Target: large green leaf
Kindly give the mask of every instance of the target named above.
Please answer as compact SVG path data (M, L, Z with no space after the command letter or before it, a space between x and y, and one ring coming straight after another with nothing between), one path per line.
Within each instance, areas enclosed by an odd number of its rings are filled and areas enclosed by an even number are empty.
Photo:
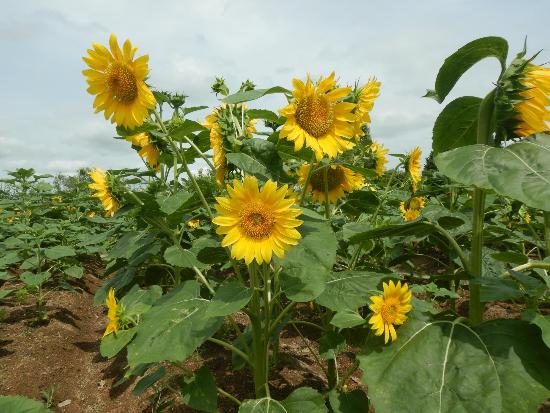
M221 101L232 104L240 103L248 101L255 100L264 96L264 95L271 94L279 93L290 94L291 92L285 88L277 86L266 89L259 89L247 91L241 91L226 97Z
M100 348L100 354L104 357L109 358L113 357L121 351L132 339L135 335L137 329L133 328L128 330L121 330L115 333L112 333L106 336L101 339Z
M75 256L76 254L74 248L67 246L58 245L53 247L47 248L44 251L46 257L53 260L65 257L71 256Z
M46 408L41 402L21 396L0 396L0 412L11 413L52 413L52 411Z
M481 102L481 98L470 96L464 96L454 100L445 107L440 114L434 124L432 142L433 155L463 146L475 144L477 140L477 123L479 107Z
M540 330L526 322L515 320L499 320L487 322L479 326L476 331L461 323L443 320L427 322L412 318L397 330L398 338L394 344L367 349L359 357L365 381L369 388L369 397L378 413L403 411L442 412L465 412L504 413L536 411L536 407L550 394L550 351L540 339Z
M329 279L326 283L326 287L322 294L315 300L317 303L334 311L356 310L360 307L366 305L370 296L377 293L377 287L381 280L391 276L391 274L385 274L361 271L344 271L340 272L332 272Z
M191 379L186 379L182 386L182 394L183 402L190 407L199 411L213 413L217 412L217 404L218 394L214 376L210 370L206 367L201 367Z
M198 261L194 254L190 251L185 249L178 245L174 245L166 249L164 253L164 257L167 263L174 266L182 268L191 268L195 267L200 268L204 267L204 264Z
M247 154L240 152L242 153L228 153L226 156L229 163L234 165L243 171L249 174L255 175L259 175L265 177L269 175L268 169L262 164L252 157Z
M504 38L490 36L477 39L463 46L450 56L446 58L437 75L435 86L435 90L429 90L425 97L431 97L440 103L442 102L463 74L476 63L488 57L496 57L499 61L503 71L505 67L508 50L508 43Z
M169 196L165 198L160 201L160 210L168 215L169 215L175 212L185 204L188 200L192 198L193 194L183 191L178 191L178 192Z
M301 217L305 221L298 229L302 235L298 245L294 246L285 256L281 263L283 270L281 274L281 286L287 297L294 301L304 302L313 300L322 293L335 261L336 257L337 240L328 222L314 219L304 213Z
M281 404L281 403L273 399L266 397L266 398L251 400L247 400L242 403L237 413L289 413Z
M206 312L209 317L227 316L236 312L243 308L250 300L252 296L252 291L240 283L239 281L234 280L232 281L228 281L224 283L219 287L211 301Z
M491 189L500 194L520 201L533 208L550 211L550 135L544 134L537 134L505 148L498 148L485 145L470 145L442 153L435 157L435 163L441 172L457 182L485 189Z
M369 401L366 395L362 390L358 389L350 392L341 392L333 389L329 394L329 401L334 413L369 413Z
M144 363L157 362L166 360L171 361L183 361L192 354L198 346L215 333L223 322L223 317L207 317L206 312L209 302L199 296L199 284L194 281L187 281L158 300L152 308L144 314L141 322L136 328L136 336L128 347L128 362L131 367Z
M254 400L246 400L239 409L239 413L305 413L307 412L324 413L328 412L322 395L312 388L306 387L295 389L284 401L277 401L268 397Z

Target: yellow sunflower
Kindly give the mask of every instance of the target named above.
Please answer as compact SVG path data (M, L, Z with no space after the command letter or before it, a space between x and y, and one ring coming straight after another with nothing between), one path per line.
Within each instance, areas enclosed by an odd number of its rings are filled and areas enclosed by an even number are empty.
M356 107L355 103L341 102L351 91L350 87L336 89L335 72L325 79L321 78L314 84L309 77L305 84L299 79L293 79L294 90L293 94L294 100L287 106L279 110L279 113L287 119L278 137L294 142L295 150L299 151L305 146L313 150L318 161L326 154L330 159L354 146L354 142L350 140L354 137L354 124L356 117L353 112Z
M115 292L113 288L110 288L105 302L108 309L108 313L107 316L109 321L103 336L104 337L114 332L119 332L119 320L120 322L119 313L119 306L115 297Z
M256 132L255 124L255 120L251 120L245 115L247 110L246 105L229 105L223 104L222 106L213 110L212 113L205 118L204 126L210 130L210 144L213 151L213 162L216 169L215 174L215 180L219 187L223 187L225 180L225 176L227 172L227 164L226 153L224 147L224 137L226 138L230 135L238 134L233 121L230 117L235 116L238 120L245 119L245 126L243 131L244 137L249 138ZM223 122L224 128L220 127Z
M525 89L519 93L522 98L520 102L515 105L516 117L518 123L514 131L515 135L519 137L525 137L537 133L546 132L550 132L547 122L550 122L550 111L547 106L550 106L550 69L530 64L526 68L523 74L522 84Z
M149 71L148 64L149 55L144 55L134 60L134 56L137 50L129 40L125 41L121 50L115 35L111 34L109 41L110 50L94 41L92 49L87 50L88 55L82 58L90 68L82 72L86 77L89 86L87 90L91 95L96 95L93 105L96 112L104 111L105 119L110 119L112 123L129 128L133 128L141 125L149 114L149 110L155 107L156 101L150 88L144 83Z
M401 280L394 284L392 280L387 283L383 282L383 295L375 296L370 297L372 303L369 307L373 313L369 321L373 330L375 330L375 335L380 336L384 333L384 340L387 344L391 336L391 341L395 341L397 337L395 326L403 324L407 318L406 314L412 309L411 303L412 295L407 284L401 285Z
M422 176L421 156L422 154L421 149L417 146L408 154L407 165L407 170L410 176L412 185L412 189L413 193L416 192L418 185L421 180Z
M188 220L186 224L190 229L195 229L199 227L200 225L200 221L198 218L194 218L189 220Z
M375 101L379 95L381 83L374 78L368 81L361 89L358 95L357 105L354 113L356 118L355 121L355 138L357 142L364 134L361 128L366 124L371 123L370 112L372 111Z
M96 212L94 211L88 211L86 214L86 216L92 218L96 216Z
M421 209L425 206L425 197L413 197L407 202L400 202L400 210L403 215L403 220L408 221L414 220L420 217L420 213Z
M217 197L216 209L220 214L213 219L213 223L217 225L217 233L224 235L222 242L223 247L231 246L231 256L236 259L244 259L247 265L254 260L259 264L271 262L273 252L279 258L284 257L284 252L289 250L292 246L297 244L301 236L297 229L303 222L296 218L301 214L301 210L293 207L294 199L288 197L288 185L277 188L277 184L269 179L260 191L256 177L245 176L243 184L235 179L232 186L227 185L228 197Z
M389 150L385 148L381 143L373 142L370 146L370 148L375 157L375 172L379 177L383 176L386 169L385 165L388 161L386 156Z
M141 158L145 160L148 166L152 169L156 171L160 171L160 166L159 161L160 153L157 147L152 143L150 138L148 134L143 132L138 134L126 137L126 140L132 143L132 145L140 148L138 152Z
M108 174L104 171L98 168L91 170L89 174L94 183L89 184L89 188L96 191L94 196L100 199L103 206L106 212L106 216L113 216L119 208L119 204L117 200L111 191L108 180Z
M340 165L330 165L327 170L328 192L329 203L334 203L339 199L345 196L345 194L361 188L364 184L364 177L348 168ZM325 204L325 182L323 169L312 172L307 188L307 192L311 192L313 201ZM306 181L312 165L305 163L298 169L298 183L303 186ZM313 165L314 169L318 166Z

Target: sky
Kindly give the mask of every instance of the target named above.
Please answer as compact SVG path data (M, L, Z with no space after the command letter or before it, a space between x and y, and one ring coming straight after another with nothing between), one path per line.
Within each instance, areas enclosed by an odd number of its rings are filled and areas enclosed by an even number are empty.
M363 82L375 75L382 83L381 93L373 108L371 129L373 137L395 153L404 153L418 144L426 154L430 151L432 124L443 107L433 100L421 97L428 88L433 88L437 72L445 57L466 43L479 37L492 35L505 37L510 44L509 61L521 49L526 35L530 53L544 48L538 63L550 61L550 38L546 29L550 6L549 0L526 0L520 7L517 1L498 0L337 1L205 0L153 1L149 0L39 1L3 0L0 22L0 175L19 167L32 167L43 173L70 173L81 167L121 168L143 166L128 142L113 139L115 128L92 108L93 97L87 94L85 80L81 72L85 67L82 58L93 41L108 45L109 33L115 33L121 43L128 37L138 49L137 55L148 54L150 58L150 84L157 89L186 93L188 106L206 105L215 107L218 99L209 89L216 76L223 76L231 91L236 91L243 80L250 79L260 88L279 86L291 88L291 78L304 78L309 72L314 78L335 71L342 84L352 84L358 79ZM478 64L463 77L444 103L463 95L486 96L499 74L499 65L495 59L488 59ZM285 97L278 95L251 102L249 107L275 109L285 106ZM202 121L208 111L194 113L193 119Z

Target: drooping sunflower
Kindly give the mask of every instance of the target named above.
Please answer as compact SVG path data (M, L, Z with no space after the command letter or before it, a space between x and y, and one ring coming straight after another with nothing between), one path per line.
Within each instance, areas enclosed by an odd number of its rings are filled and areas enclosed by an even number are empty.
M216 181L219 187L223 187L227 170L227 163L226 154L224 146L226 140L233 139L237 139L241 132L245 138L251 138L256 131L255 122L246 115L247 109L245 105L230 105L225 104L213 110L205 119L204 126L210 130L210 144L213 151L213 162L216 169L215 174ZM242 122L244 118L244 129L240 132L235 126L235 121Z
M334 203L339 199L345 196L345 194L361 188L364 184L364 177L348 168L340 165L329 165L327 170L328 192L329 203ZM306 191L311 192L313 201L325 204L325 188L324 169L314 170L311 176ZM306 183L307 177L310 172L311 167L315 168L318 166L305 163L298 169L298 183L303 186Z
M366 124L371 123L370 112L372 111L375 101L379 95L381 83L374 78L368 81L360 90L357 96L357 105L354 113L356 118L355 121L355 138L357 142L364 134L361 128Z
M406 221L414 220L420 217L421 210L425 205L425 197L412 197L409 201L400 203L400 210L403 215L403 219Z
M303 222L296 218L301 214L301 210L293 207L294 199L288 197L288 185L277 188L277 184L270 180L266 182L260 191L256 177L245 176L243 184L235 179L232 186L227 184L228 197L217 197L216 210L220 213L212 220L218 227L216 232L224 236L222 246L231 248L231 256L236 259L244 259L247 265L256 260L257 264L270 263L273 253L281 259L292 246L297 244L301 236L297 229Z
M293 94L294 100L287 106L279 110L279 113L287 119L279 135L280 139L285 139L294 142L295 150L299 151L305 146L313 150L318 161L326 154L329 158L333 158L344 151L353 147L354 125L356 118L353 112L356 107L355 103L341 102L351 91L351 87L336 88L335 74L333 71L330 76L315 83L308 77L305 84L299 79L293 79L294 90Z
M395 285L392 280L389 283L383 282L383 295L371 296L370 299L373 302L369 306L373 314L369 320L369 324L372 324L371 329L375 330L375 335L380 336L384 333L384 340L387 345L388 340L395 341L397 337L395 326L403 324L407 318L406 314L412 309L411 303L412 295L406 283L402 285L400 280Z
M422 175L421 154L422 155L421 149L417 146L408 154L407 161L407 171L411 179L412 189L413 193L416 192L418 185L421 181Z
M160 170L160 166L159 162L160 152L158 148L152 143L150 138L148 134L144 132L138 134L126 137L126 141L127 140L132 143L132 145L139 148L139 154L142 159L144 159L148 166L152 169L158 172Z
M104 337L114 332L114 333L118 332L120 327L119 323L120 319L119 314L119 305L116 299L115 294L115 290L112 288L110 288L105 302L108 309L108 313L107 316L109 321L103 336Z
M375 172L379 177L383 176L386 169L385 165L388 161L386 156L389 150L385 148L381 143L374 142L369 146L375 158Z
M104 111L105 119L110 119L112 123L129 128L133 128L142 124L151 109L155 107L156 101L150 88L144 83L149 71L148 64L149 55L144 55L134 59L137 48L132 46L129 40L125 41L121 50L115 35L111 34L109 41L110 50L94 41L92 49L87 50L88 55L82 58L90 68L81 72L86 76L89 86L87 90L91 95L96 95L93 105L96 112Z
M99 198L106 212L106 216L113 216L118 209L119 209L119 205L118 201L111 191L107 172L104 171L98 168L91 170L89 174L94 183L89 184L89 188L95 190L94 196Z

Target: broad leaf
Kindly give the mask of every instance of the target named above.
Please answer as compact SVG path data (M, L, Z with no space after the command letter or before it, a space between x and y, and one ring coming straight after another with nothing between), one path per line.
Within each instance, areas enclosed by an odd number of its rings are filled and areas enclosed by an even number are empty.
M329 401L334 413L369 413L369 401L364 391L357 389L350 392L344 392L333 390L329 393Z
M344 310L336 313L331 320L330 324L338 328L342 329L347 328L352 328L363 324L367 321L360 316L356 311L350 310Z
M138 382L132 391L132 395L138 396L142 394L146 390L166 375L166 370L164 366L160 366L158 369L142 378Z
M73 278L81 278L84 272L84 270L81 266L75 265L64 269L63 272L67 275Z
M541 331L542 335L542 339L548 348L550 348L550 315L543 315L531 309L524 311L521 315L521 319L529 322L539 327Z
M252 291L248 288L244 286L238 281L234 280L235 281L228 281L222 284L218 289L210 302L206 311L207 316L212 317L226 316L234 313L238 311L248 304L252 296Z
M165 250L164 257L167 263L174 266L182 268L192 268L194 267L201 268L205 265L198 261L194 254L190 251L184 249L177 245L175 245L170 247Z
M246 154L241 152L242 153L228 153L226 156L228 162L234 165L243 171L249 174L255 175L259 175L263 177L269 176L269 172L267 168L262 164L252 157Z
M281 402L287 413L303 413L307 412L324 413L328 412L322 395L317 391L309 387L302 387L293 391L286 399Z
M282 93L286 94L290 94L291 92L285 88L277 86L271 88L265 89L259 89L247 91L238 92L229 96L225 97L222 101L226 103L235 104L258 99L268 94Z
M135 335L137 329L133 328L128 330L121 330L115 333L112 333L106 336L101 339L100 348L100 354L104 357L109 358L113 357L121 351L132 339Z
M266 397L266 398L251 400L247 400L242 403L237 413L288 413L288 412L281 403L273 399Z
M34 400L21 396L0 396L0 412L4 412L23 413L52 413L52 411L46 408L41 402Z
M191 379L186 379L182 386L182 398L184 403L190 407L199 411L213 413L217 412L217 404L218 394L214 376L208 367L201 367Z
M46 257L53 260L65 257L71 256L75 256L77 254L76 253L73 247L58 245L60 246L49 247L51 248L46 248L44 251Z

